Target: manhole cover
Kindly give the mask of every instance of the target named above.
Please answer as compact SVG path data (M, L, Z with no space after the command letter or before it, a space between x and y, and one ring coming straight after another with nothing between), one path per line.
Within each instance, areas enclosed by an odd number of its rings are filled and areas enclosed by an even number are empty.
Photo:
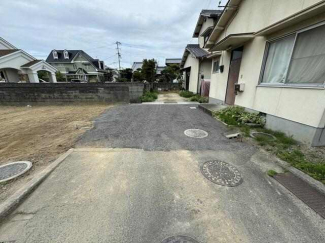
M162 243L199 243L198 241L190 237L186 236L174 236L170 237L162 241Z
M18 161L20 162L16 162L0 166L0 182L5 182L15 178L21 175L26 172L32 167L32 163L27 161Z
M187 129L189 130L185 130L184 133L186 136L194 138L204 138L208 136L208 133L205 131L198 129Z
M201 170L203 174L207 179L216 184L223 186L233 187L237 186L242 183L242 178L238 170L233 166L225 162L214 160L216 161L210 161L206 162L202 165Z

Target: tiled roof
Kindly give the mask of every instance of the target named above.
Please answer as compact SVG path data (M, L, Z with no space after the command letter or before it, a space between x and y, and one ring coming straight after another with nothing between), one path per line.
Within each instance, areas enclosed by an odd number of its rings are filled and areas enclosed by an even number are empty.
M197 58L201 58L207 56L209 53L205 50L201 48L200 48L199 44L188 44L186 48L186 50L187 50Z
M166 64L180 64L182 60L182 58L167 58L166 60Z
M58 55L58 59L54 59L53 55L53 51L52 50L46 60L46 62L51 63L71 63L72 61L79 53L84 57L93 65L98 69L99 69L98 59L94 59L85 52L82 50L67 50L69 55L69 59L65 59L64 56L64 50L54 50L56 51ZM103 69L105 68L100 68Z
M22 67L21 65L22 68L27 68L32 66L37 63L43 61L41 60L34 60L30 62L26 64L25 63Z
M185 49L181 64L181 67L183 67L190 52L196 58L203 58L209 55L209 52L201 48L200 48L199 44L188 44Z
M51 51L46 60L46 62L51 63L70 63L78 53L83 52L84 55L84 52L81 50L67 50L69 54L69 59L65 59L63 54L64 50L56 50L56 51L58 54L58 59L54 59L53 55L53 51ZM85 57L89 56L86 53L85 52Z
M211 18L220 16L222 14L222 10L202 10L200 14L202 16Z
M2 49L4 50L0 50L0 57L2 57L18 51L20 50L16 49Z

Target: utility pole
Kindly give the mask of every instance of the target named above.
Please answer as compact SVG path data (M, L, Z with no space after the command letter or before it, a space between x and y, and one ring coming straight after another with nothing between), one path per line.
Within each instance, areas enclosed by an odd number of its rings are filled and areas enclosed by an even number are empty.
M117 48L118 61L119 65L119 70L121 70L120 59L121 59L121 55L119 45L120 45L122 44L118 41L116 42Z

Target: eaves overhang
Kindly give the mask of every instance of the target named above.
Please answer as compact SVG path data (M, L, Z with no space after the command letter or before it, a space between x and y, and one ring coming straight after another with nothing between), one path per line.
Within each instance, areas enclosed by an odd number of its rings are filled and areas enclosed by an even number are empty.
M207 48L211 48L213 44L220 36L224 29L227 25L228 23L237 11L240 4L243 0L229 0L223 11L221 16L218 21L207 42L206 47Z
M251 40L255 37L254 33L243 33L241 34L235 34L229 35L223 39L221 40L213 46L211 47L209 51L224 51L238 47L243 45L247 42Z

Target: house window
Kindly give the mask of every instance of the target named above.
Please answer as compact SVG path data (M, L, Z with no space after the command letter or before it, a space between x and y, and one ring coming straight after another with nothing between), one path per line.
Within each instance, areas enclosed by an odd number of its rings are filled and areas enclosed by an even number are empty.
M269 43L261 83L264 84L309 85L324 85L325 81L325 46L322 41L325 39L325 24L319 26L300 31L294 34L277 41Z
M219 66L220 68L219 64L219 60L215 61L213 63L213 73L219 73Z
M64 53L64 59L69 59L69 55L68 51L65 50Z
M58 59L58 54L56 50L53 50L52 54L53 52L53 57L54 59Z

